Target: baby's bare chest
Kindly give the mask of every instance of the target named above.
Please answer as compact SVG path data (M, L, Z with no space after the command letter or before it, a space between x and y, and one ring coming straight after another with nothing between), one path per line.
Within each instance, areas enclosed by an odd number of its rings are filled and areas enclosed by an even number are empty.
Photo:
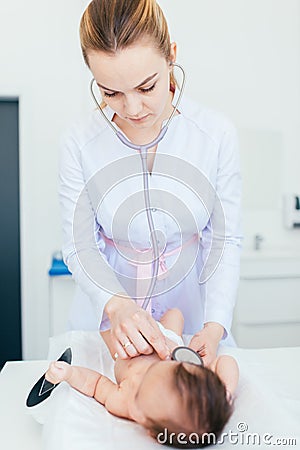
M114 368L115 377L118 384L125 380L132 380L133 378L137 380L141 377L143 377L148 368L154 361L158 361L159 357L155 354L150 355L141 355L132 359L126 360L117 359Z

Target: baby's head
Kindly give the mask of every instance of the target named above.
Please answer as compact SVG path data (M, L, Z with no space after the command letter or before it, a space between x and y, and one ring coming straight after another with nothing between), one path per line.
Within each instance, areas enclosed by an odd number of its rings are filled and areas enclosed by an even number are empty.
M157 441L163 444L183 448L197 448L214 442L212 434L217 439L232 413L232 405L227 399L225 387L219 377L213 372L207 368L187 363L181 363L173 361L160 361L150 366L137 392L132 406L136 421L142 424Z

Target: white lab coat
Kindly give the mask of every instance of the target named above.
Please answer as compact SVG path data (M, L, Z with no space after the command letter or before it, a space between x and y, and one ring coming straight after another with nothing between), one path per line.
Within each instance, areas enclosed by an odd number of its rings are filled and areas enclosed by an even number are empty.
M241 186L236 131L229 121L219 114L202 108L184 96L179 107L180 114L174 117L164 138L158 146L152 173L149 179L153 220L161 238L166 273L162 274L156 286L151 305L152 316L157 320L170 307L180 307L185 319L184 333L192 334L200 330L205 322L212 321L220 323L225 329L224 339L230 330L238 283L241 240L240 221L240 208ZM69 322L71 329L97 330L102 322L102 330L110 326L102 309L113 294L126 291L133 299L137 296L137 274L139 265L135 263L134 251L125 249L133 245L138 258L151 246L143 199L143 188L140 155L120 142L98 111L93 111L85 123L77 124L66 133L62 143L59 192L63 223L63 256L78 286ZM220 215L220 205L223 213L224 230L218 228L220 220L216 216ZM212 227L214 232L214 239L216 256L212 256ZM199 278L205 279L205 266L209 277L205 283L199 284ZM118 248L103 239L103 234L114 241ZM114 112L106 107L105 112L111 120ZM210 268L204 265L210 256Z

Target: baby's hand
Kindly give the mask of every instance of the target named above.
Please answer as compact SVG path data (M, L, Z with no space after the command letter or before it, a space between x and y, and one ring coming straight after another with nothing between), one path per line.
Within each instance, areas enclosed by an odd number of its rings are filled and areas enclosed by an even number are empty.
M63 381L67 381L70 377L71 376L72 366L62 361L56 361L51 363L48 370L45 375L46 380L54 384L57 384Z

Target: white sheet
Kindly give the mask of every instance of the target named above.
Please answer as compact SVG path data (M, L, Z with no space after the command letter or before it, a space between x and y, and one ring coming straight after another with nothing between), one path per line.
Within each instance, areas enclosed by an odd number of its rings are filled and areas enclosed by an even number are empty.
M253 350L224 347L219 352L233 355L238 361L240 368L240 380L236 395L235 410L224 432L231 433L231 437L225 437L225 443L215 445L225 450L235 448L251 447L260 440L259 448L279 447L277 439L296 439L297 446L292 442L288 445L283 441L285 449L289 448L294 449L299 446L300 400L299 378L300 368L300 348L289 348ZM148 437L142 427L132 422L117 418L108 413L102 405L70 388L66 383L62 383L44 404L42 408L37 407L31 411L39 421L43 423L43 448L47 450L113 450L134 449L152 450L162 447ZM51 339L48 359L56 359L69 345L73 348L73 364L85 366L99 371L113 379L113 362L105 346L97 332L71 332ZM248 441L251 445L245 445ZM241 430L246 427L246 431Z

